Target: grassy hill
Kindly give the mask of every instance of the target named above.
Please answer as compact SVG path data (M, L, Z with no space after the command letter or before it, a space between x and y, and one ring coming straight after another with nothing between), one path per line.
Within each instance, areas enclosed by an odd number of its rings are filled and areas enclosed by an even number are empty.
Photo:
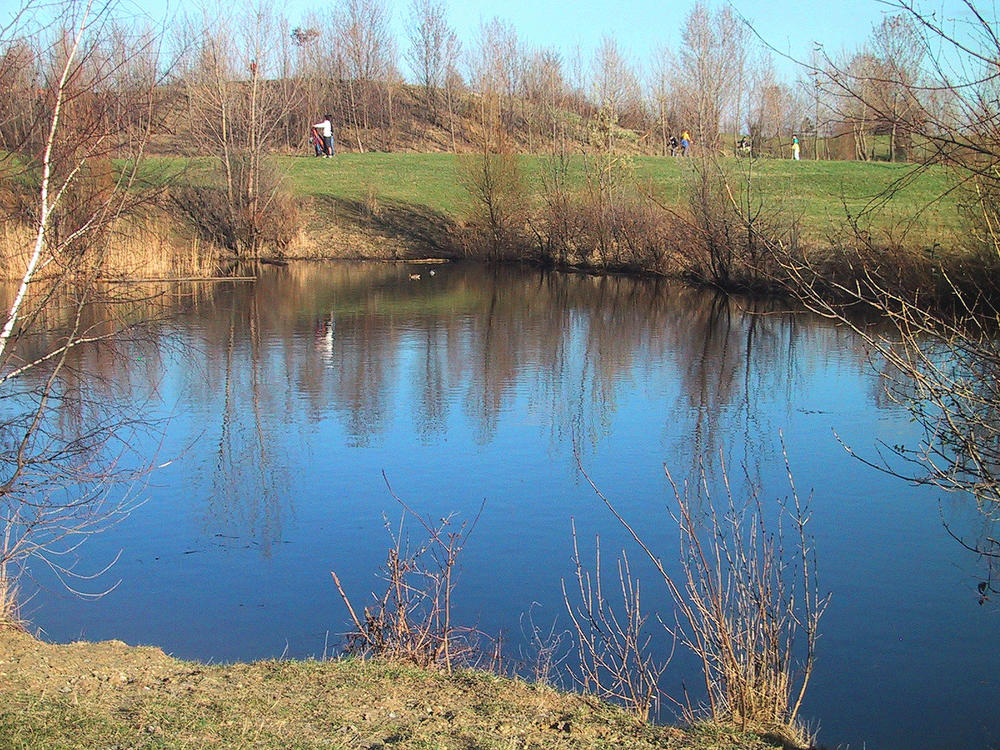
M820 243L843 229L848 213L861 217L876 231L917 247L954 246L962 233L957 194L951 174L944 167L933 167L915 173L913 165L876 162L762 160L754 161L751 175L765 210L778 212L798 222L801 233L809 241ZM461 182L462 161L473 157L442 153L345 153L331 159L285 156L273 159L296 194L319 200L320 213L312 218L322 220L322 205L330 201L361 206L408 206L420 214L459 220L468 212L469 196ZM695 159L645 156L630 157L636 179L670 204L684 210L695 176ZM541 155L520 155L518 159L526 193L537 196L551 158ZM719 161L735 191L745 184L748 162L728 157ZM584 184L584 159L581 155L572 162L571 179L579 188ZM896 185L898 189L887 197L882 194Z

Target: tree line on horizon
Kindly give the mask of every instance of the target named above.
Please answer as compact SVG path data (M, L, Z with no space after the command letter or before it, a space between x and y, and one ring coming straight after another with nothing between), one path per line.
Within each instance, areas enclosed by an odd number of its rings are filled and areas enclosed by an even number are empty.
M714 9L700 0L686 13L679 48L658 47L647 61L633 60L612 36L605 36L590 59L524 43L513 24L498 17L482 23L474 39L459 39L443 0L411 0L405 10L405 39L393 36L390 0L338 0L330 10L310 12L295 26L269 1L236 10L206 9L180 16L165 27L142 26L123 14L104 15L100 28L83 38L87 49L67 86L76 90L64 126L81 132L123 115L152 130L157 149L181 154L303 149L311 124L331 115L339 147L359 151L381 150L470 151L486 148L544 153L571 144L652 154L671 154L671 139L689 131L697 148L710 152L733 151L744 136L756 155L785 156L795 133L807 158L907 160L929 125L925 112L943 113L950 105L946 89L928 85L935 63L911 15L887 15L860 49L833 60L818 47L794 81L781 80L770 53L729 6ZM32 151L30 134L50 103L53 74L66 50L67 32L56 23L20 26L17 34L0 35L0 147L13 152Z

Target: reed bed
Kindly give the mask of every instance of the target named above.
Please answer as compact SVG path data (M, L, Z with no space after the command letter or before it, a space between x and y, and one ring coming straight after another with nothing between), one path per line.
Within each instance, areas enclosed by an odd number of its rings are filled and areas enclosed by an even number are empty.
M96 270L98 277L106 280L179 279L193 277L205 278L219 275L226 261L226 254L219 248L196 238L188 238L167 215L136 221L123 218L117 221L112 231L94 243L89 261L78 265L91 272ZM24 223L9 222L0 227L0 279L18 280L22 277L35 239L32 228ZM54 262L42 273L43 277L61 274L66 270L67 263Z

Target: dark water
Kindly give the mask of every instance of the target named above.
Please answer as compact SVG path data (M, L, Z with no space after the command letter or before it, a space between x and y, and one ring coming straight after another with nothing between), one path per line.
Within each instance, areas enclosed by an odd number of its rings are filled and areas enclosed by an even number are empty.
M397 523L401 512L388 487L420 514L472 519L485 498L485 508L462 557L454 620L504 637L511 654L526 654L524 612L544 629L568 627L559 583L573 574L570 518L575 519L583 553L590 554L597 533L608 556L628 541L580 472L579 464L666 560L676 558L666 510L672 496L662 467L680 479L696 478L699 462L716 484L724 460L739 492L744 465L766 502L789 495L779 430L802 497L810 493L821 588L833 596L821 626L818 663L803 712L824 744L874 748L984 747L1000 743L998 604L977 605L979 562L946 534L942 518L962 534L978 534L979 518L967 503L887 477L850 457L839 441L872 456L877 439L890 444L914 441L915 425L880 395L878 375L858 339L825 321L768 307L753 308L675 286L630 280L448 267L330 264L275 270L253 284L196 289L172 302L170 319L124 357L89 362L112 381L127 382L137 398L152 393L151 410L167 420L162 435L136 440L137 453L171 464L150 474L140 509L82 549L81 569L95 568L122 550L118 565L90 589L122 579L115 591L94 602L67 595L36 569L44 588L27 607L35 624L54 640L114 638L159 646L180 657L219 661L322 654L346 627L347 615L329 574L335 570L356 602L363 605L390 543L382 515ZM663 678L668 692L697 683L688 658L678 656ZM646 608L669 612L667 597L641 563Z

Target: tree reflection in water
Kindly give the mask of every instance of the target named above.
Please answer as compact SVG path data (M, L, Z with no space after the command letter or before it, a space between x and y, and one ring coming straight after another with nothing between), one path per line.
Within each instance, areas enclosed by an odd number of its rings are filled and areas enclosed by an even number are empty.
M380 472L424 515L470 517L488 499L457 590L456 620L516 635L519 615L535 601L535 622L558 615L559 578L570 573L569 517L576 517L582 540L600 532L608 550L624 541L579 478L576 457L629 518L650 521L649 541L668 556L678 545L660 520L668 494L662 463L680 480L696 478L701 464L713 483L722 454L738 481L761 485L764 498L787 489L777 436L784 429L799 488L817 490L814 521L823 587L835 591L823 628L821 665L811 688L832 742L866 739L865 710L873 701L857 685L904 697L925 689L926 660L900 641L895 618L869 618L872 607L905 613L907 639L934 638L929 654L947 654L947 679L995 680L977 639L989 636L964 607L978 608L968 555L942 530L935 499L863 472L835 441L833 429L861 451L877 436L903 440L910 425L890 400L878 400L878 367L850 332L778 304L719 297L660 280L561 274L449 264L410 280L411 267L379 263L329 263L266 270L255 284L202 287L170 298L172 317L143 338L141 357L96 359L83 368L127 385L168 423L160 455L177 461L155 477L149 504L95 545L95 556L128 548L115 573L125 580L113 598L97 604L45 603L46 625L88 635L156 642L181 655L220 659L277 656L289 638L291 655L317 654L342 626L335 591L324 588L335 568L352 598L360 602L372 589L371 575L384 560L381 512L392 509ZM945 517L967 540L986 532L957 505L944 507ZM951 689L948 700L974 706L978 691ZM67 403L64 427L75 430L87 420ZM76 357L106 358L104 351L80 349ZM882 661L867 660L864 648L879 650ZM645 588L646 604L655 609L655 592Z

